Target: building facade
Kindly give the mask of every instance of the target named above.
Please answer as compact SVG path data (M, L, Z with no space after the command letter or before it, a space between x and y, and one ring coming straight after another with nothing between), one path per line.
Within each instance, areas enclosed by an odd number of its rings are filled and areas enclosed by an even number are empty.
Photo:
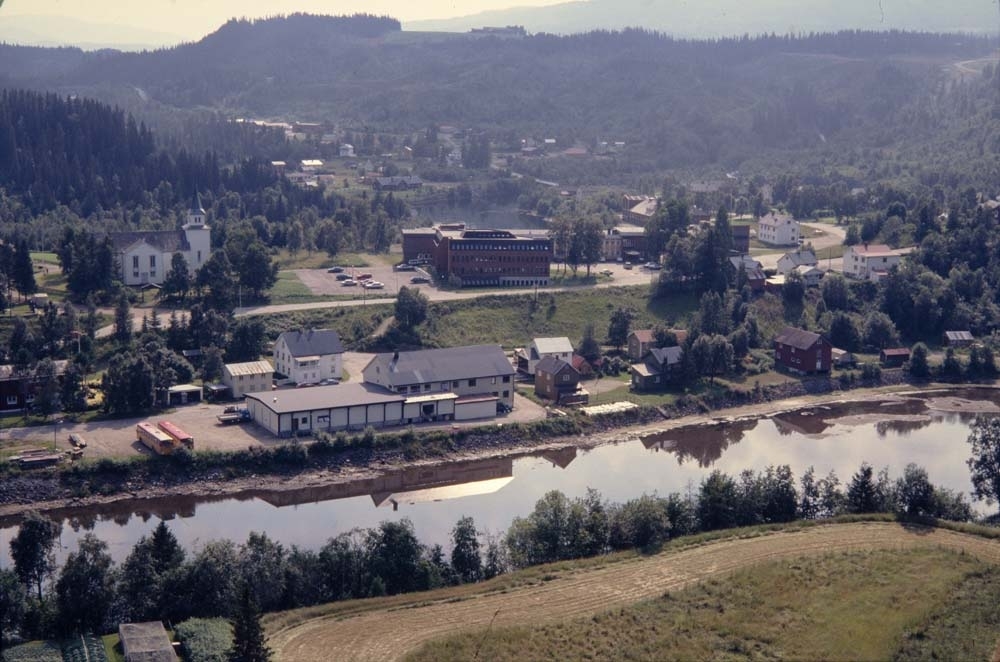
M799 223L792 217L787 215L779 215L772 212L760 219L758 226L758 238L762 243L779 246L798 245L801 238Z
M581 376L571 363L557 358L548 357L540 361L536 369L534 385L536 395L559 404L585 404L589 398L579 389Z
M815 253L810 250L800 250L787 253L778 259L777 268L778 272L786 276L798 267L803 266L815 267L818 263Z
M843 258L844 272L847 276L861 280L871 280L876 282L893 268L901 263L903 255L886 245L880 244L862 244L848 247Z
M803 374L822 373L830 371L832 364L832 345L829 340L819 334L787 326L774 340L775 364L787 370Z
M478 397L492 398L494 409L498 403L510 409L513 405L513 387L514 367L498 344L377 354L363 370L364 381L369 384L380 386L394 393L412 395L421 394L425 395L450 393L470 401Z
M274 370L297 384L312 384L327 380L340 380L343 371L342 358L345 350L337 332L331 329L311 330L305 331L299 330L282 333L275 342L273 352Z
M266 360L231 364L225 364L223 368L222 383L229 387L231 395L234 399L239 399L248 393L257 392L263 392L271 389L273 381L274 368Z
M527 348L519 349L514 352L518 370L529 375L534 375L537 365L544 359L549 357L571 362L574 350L571 341L566 337L556 337L552 338L537 338L532 341Z
M182 254L192 275L201 268L211 255L211 231L206 222L206 213L201 205L200 198L197 194L187 216L187 221L180 230L111 233L110 237L114 246L122 280L127 286L161 285L170 269L174 254Z

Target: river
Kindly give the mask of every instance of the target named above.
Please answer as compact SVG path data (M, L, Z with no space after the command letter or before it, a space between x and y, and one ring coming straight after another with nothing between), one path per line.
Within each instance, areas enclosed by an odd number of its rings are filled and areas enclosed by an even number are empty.
M192 551L209 540L227 538L242 543L251 531L263 531L286 546L316 549L331 537L355 527L371 527L386 519L411 518L422 542L448 545L449 531L460 516L471 515L481 530L503 532L514 516L527 514L546 491L557 489L571 497L582 496L590 486L612 501L622 501L645 493L695 490L702 479L715 468L734 475L745 469L761 470L769 465L790 464L797 478L811 465L823 476L833 469L845 484L864 460L897 476L910 461L926 468L933 483L969 494L971 487L966 461L970 453L966 441L975 409L1000 412L1000 390L965 389L950 392L948 399L925 394L881 402L864 402L815 407L758 419L745 419L676 429L642 437L623 435L623 441L586 450L569 447L547 453L421 468L362 481L289 491L248 493L234 497L184 497L134 501L55 512L63 524L59 561L76 548L76 540L90 530L109 544L112 557L122 561L139 537L147 534L164 518L184 546ZM10 537L16 533L16 523L10 522L0 529L0 559L7 568ZM979 503L976 509L987 513L987 505Z

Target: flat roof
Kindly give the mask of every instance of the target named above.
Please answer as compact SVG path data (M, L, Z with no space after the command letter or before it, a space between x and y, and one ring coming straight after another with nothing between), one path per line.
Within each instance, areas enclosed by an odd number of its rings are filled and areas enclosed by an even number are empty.
M277 414L300 412L398 402L405 402L405 397L377 386L359 383L349 383L331 386L320 386L298 389L288 389L247 394L248 399L257 400Z
M456 394L448 392L449 393L433 393L420 396L421 395L406 398L406 403L420 403L435 402L449 400L455 400L459 398Z
M471 394L456 398L456 404L469 404L479 402L496 401L500 398L496 396L485 394Z

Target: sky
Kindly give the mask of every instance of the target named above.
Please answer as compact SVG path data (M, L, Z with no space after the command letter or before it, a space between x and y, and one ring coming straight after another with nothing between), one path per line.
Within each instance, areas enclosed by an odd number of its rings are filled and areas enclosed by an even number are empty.
M347 14L358 13L387 14L404 21L453 17L513 6L537 6L555 4L558 0L260 0L0 0L0 17L50 17L132 27L148 31L170 33L189 39L199 38L233 17L259 17L297 12L325 14Z

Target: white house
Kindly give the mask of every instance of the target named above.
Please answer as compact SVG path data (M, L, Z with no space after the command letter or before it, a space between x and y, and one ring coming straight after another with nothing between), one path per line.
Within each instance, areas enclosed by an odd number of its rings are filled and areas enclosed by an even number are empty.
M342 375L342 358L345 351L338 334L335 330L325 329L323 330L297 330L282 333L275 342L273 352L273 360L275 372L283 374L297 384L317 383L323 380L340 379Z
M799 223L790 216L786 215L778 215L772 212L760 219L757 236L762 243L781 246L788 245L798 245L801 236Z
M533 376L538 363L543 359L549 357L560 359L568 363L572 363L573 347L569 339L565 337L558 337L554 338L535 338L527 348L518 348L515 352L517 363L517 369L522 372Z
M355 157L355 149L353 145L348 143L346 143L339 146L339 157Z
M111 233L110 237L114 246L123 282L131 287L152 284L162 284L170 268L173 255L178 253L185 257L190 274L201 268L211 255L211 231L206 222L206 213L201 204L200 196L196 194L185 223L180 230L128 232Z
M238 399L251 392L262 392L271 389L274 370L270 363L266 361L253 361L243 363L225 364L222 373L222 383L229 387L233 398Z
M786 276L792 271L801 266L814 267L819 263L814 252L810 250L800 250L787 253L780 258L777 264L777 269L779 273Z
M903 255L900 251L892 250L889 246L881 244L864 244L849 246L843 257L844 271L845 275L861 280L872 280L876 282L892 268L900 264Z
M808 287L819 286L820 282L825 275L825 271L814 265L801 265L792 270L800 275L804 284Z
M495 417L498 403L513 407L513 367L500 345L481 345L379 354L375 356L363 370L364 382L369 385L376 385L401 395L422 396L428 400L424 404L428 414L432 416L435 403L450 394L456 401L456 418L480 418L487 415Z

